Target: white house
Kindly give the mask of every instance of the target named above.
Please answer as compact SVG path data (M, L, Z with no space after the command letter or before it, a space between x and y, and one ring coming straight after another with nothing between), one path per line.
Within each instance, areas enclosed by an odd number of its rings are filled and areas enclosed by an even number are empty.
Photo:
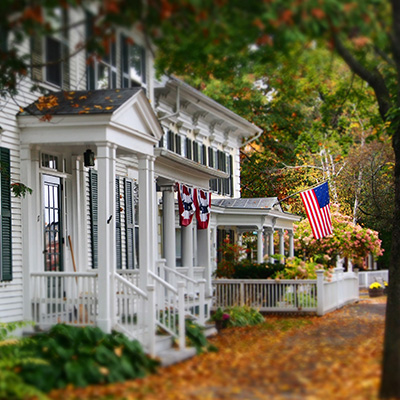
M267 254L274 254L273 235L276 230L281 234L280 253L284 252L283 231L292 232L292 224L298 217L283 212L273 199L240 199L239 151L244 142L261 133L260 129L174 77L155 81L152 56L136 31L120 31L111 45L110 55L88 66L85 62L88 54L79 53L60 63L32 68L31 76L22 82L17 97L2 100L0 151L2 165L1 206L2 227L1 246L0 321L33 320L40 329L59 322L77 325L96 325L107 331L118 329L141 341L150 353L156 353L156 332L158 327L179 338L180 348L184 347L184 317L190 315L203 324L209 315L212 299L211 275L215 264L218 237L229 228L237 241L245 230L258 230L258 261ZM32 59L42 64L68 54L91 28L90 14L86 14L87 24L70 30L62 36L34 38L19 51L32 54ZM189 189L210 191L212 198L210 223L203 230L194 217L189 226L181 226L176 190L183 185ZM13 183L20 181L33 189L33 194L21 199L10 196L8 175ZM50 91L44 96L29 92L33 82ZM69 10L63 21L84 18L75 10ZM293 254L293 240L288 253Z

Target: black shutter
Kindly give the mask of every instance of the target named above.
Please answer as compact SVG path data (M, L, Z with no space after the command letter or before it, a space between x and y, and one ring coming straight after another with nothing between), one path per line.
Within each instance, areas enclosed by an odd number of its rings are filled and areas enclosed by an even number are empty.
M10 178L10 150L5 148L0 148L1 164L1 242L1 281L8 281L12 280L12 241L11 218L11 201Z
M181 136L178 134L176 134L175 137L175 152L180 155L181 155Z
M92 261L92 268L98 268L98 175L96 170L90 169L89 172L89 178L90 200L90 211L91 233L91 239Z
M43 73L42 69L43 59L43 49L42 36L36 35L37 36L32 36L31 41L31 65L32 63L31 73L32 79L38 81L43 81Z
M121 232L121 216L120 193L120 181L119 177L116 177L115 183L116 187L115 186L116 196L116 208L115 212L116 218L116 265L117 269L122 269L122 255Z
M210 146L208 149L208 166L212 168L214 168L214 151Z
M63 10L63 34L64 42L62 45L62 57L64 61L62 63L62 86L63 90L70 90L70 66L69 49L68 45L69 41L69 28L68 30L69 25L68 12L67 10Z
M175 151L175 137L174 133L170 130L168 130L167 135L167 146L168 150L173 151Z
M197 142L193 142L193 160L197 162L199 161L199 144Z
M125 186L124 190L125 198L125 219L126 241L126 269L132 269L135 267L134 263L135 239L134 234L135 230L134 221L134 215L133 188L133 184L131 180L125 179Z
M188 138L186 138L186 158L191 159L192 159L192 141Z
M88 90L93 89L95 89L95 74L94 61L92 60L94 62L89 62L87 66L87 88ZM90 12L86 12L86 39L91 39L93 35L93 16ZM86 58L89 58L89 54L87 51Z

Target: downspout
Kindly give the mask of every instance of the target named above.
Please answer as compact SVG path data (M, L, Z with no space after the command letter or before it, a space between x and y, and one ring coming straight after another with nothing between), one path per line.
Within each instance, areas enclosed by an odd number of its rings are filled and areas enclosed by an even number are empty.
M160 121L164 120L165 119L177 116L179 116L180 112L180 88L178 85L177 89L176 102L176 112L172 114L166 115L158 119Z

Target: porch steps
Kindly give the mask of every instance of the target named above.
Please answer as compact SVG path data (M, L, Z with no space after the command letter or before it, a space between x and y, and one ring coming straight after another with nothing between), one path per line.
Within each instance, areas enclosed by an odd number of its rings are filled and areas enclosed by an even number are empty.
M193 347L189 347L181 350L172 348L167 349L157 353L157 356L160 360L163 367L171 365L184 361L193 357L196 355L196 349Z

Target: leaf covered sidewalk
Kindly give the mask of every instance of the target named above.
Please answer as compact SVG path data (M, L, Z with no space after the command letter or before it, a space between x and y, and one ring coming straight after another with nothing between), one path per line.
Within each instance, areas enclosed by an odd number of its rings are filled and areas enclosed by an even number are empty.
M227 329L211 340L220 350L216 353L203 354L183 363L166 368L160 368L158 374L139 380L105 386L95 386L82 389L71 389L51 393L53 399L127 399L132 400L205 399L297 399L301 400L332 399L357 399L362 400L377 399L380 377L380 367L384 325L385 297L372 300L364 300L355 305L351 305L322 317L303 317L267 316L265 324L255 327Z

